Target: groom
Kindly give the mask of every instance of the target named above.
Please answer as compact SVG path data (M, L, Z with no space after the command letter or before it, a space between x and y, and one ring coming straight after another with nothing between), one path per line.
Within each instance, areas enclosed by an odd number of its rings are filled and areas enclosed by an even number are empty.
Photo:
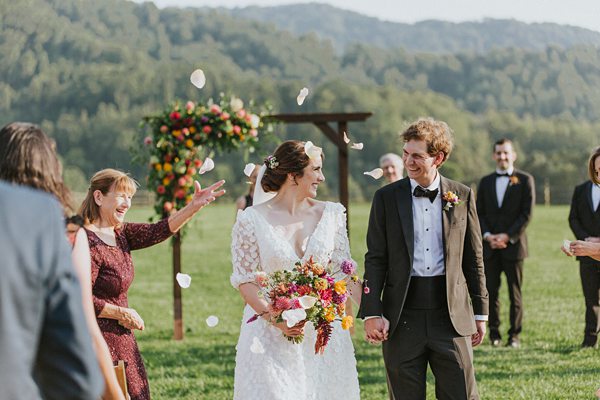
M401 134L404 142L403 159L408 177L379 189L374 195L368 229L364 281L367 288L362 296L359 317L364 318L367 340L371 342L383 341L383 349L390 399L425 400L426 372L428 363L436 377L436 399L479 399L474 375L472 346L480 345L485 335L485 322L488 312L488 297L485 282L480 229L473 194L469 187L442 177L437 171L450 155L453 146L451 130L446 123L429 118L417 120Z

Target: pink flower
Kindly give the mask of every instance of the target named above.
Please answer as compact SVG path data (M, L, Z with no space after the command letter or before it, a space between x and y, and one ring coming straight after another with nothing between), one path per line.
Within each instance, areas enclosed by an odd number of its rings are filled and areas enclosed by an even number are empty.
M286 310L290 309L292 307L292 303L290 299L285 297L277 297L274 302L274 308L279 311Z
M234 134L235 134L239 135L241 131L241 130L240 126L236 125L235 126L234 124L233 129Z
M229 119L230 118L230 114L226 112L223 112L221 115L222 120L225 121Z
M163 185L159 185L156 190L158 194L164 194L166 191L165 187Z
M344 274L349 275L351 275L355 273L356 269L356 267L352 261L353 260L344 260L341 265L341 270Z
M185 198L185 194L186 194L185 190L181 189L179 189L175 192L175 196L177 199L181 199Z
M255 279L256 283L261 287L266 287L268 283L268 276L265 272L261 271L257 272L256 271Z
M187 182L186 178L184 177L180 177L178 180L179 187L180 186L185 186Z
M160 132L163 133L167 133L168 131L168 127L166 125L162 125L160 128Z
M258 135L258 131L255 129L251 129L249 132L249 134L253 137L257 137Z
M237 117L240 118L245 118L246 114L246 112L243 108L242 110L239 110L236 114Z
M211 126L207 125L205 125L204 127L203 125L202 131L206 134L207 134L211 133L212 129Z
M215 104L213 104L210 108L210 112L214 114L219 114L221 113L221 109L219 105Z
M174 120L179 120L181 118L181 114L177 111L173 111L169 116L171 120L176 121Z
M152 144L153 140L152 137L148 136L147 135L144 139L144 143L145 145L149 145Z
M195 107L195 105L192 101L188 101L185 106L187 112L190 113Z

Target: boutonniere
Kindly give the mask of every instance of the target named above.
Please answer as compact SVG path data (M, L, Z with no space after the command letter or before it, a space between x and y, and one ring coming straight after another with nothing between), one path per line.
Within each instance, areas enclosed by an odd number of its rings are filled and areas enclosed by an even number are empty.
M443 208L445 211L449 211L453 206L457 206L461 204L462 200L452 191L448 191L443 194L442 199L445 203Z
M520 181L519 180L518 176L514 175L511 175L509 178L509 185L511 186L519 184Z

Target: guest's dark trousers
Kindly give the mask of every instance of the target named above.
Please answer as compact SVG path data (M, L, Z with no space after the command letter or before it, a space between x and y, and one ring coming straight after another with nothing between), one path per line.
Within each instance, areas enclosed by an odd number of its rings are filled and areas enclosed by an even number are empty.
M586 309L585 314L585 326L584 341L592 345L596 343L598 334L600 330L600 262L590 263L580 262L580 274Z
M500 312L499 291L501 284L501 275L503 271L506 276L510 303L509 315L510 323L510 328L508 332L509 337L518 336L522 329L523 308L521 291L523 275L523 260L507 260L502 258L500 251L495 251L491 257L484 260L486 280L486 284L489 295L489 303L490 303L488 324L490 332L490 339L500 339Z
M409 303L410 291L401 314L398 325L390 338L382 344L387 377L390 400L426 400L426 373L428 363L435 377L436 398L440 400L479 400L473 365L473 354L470 337L460 336L455 330L450 319L444 291L442 304L433 309L414 308L420 306Z

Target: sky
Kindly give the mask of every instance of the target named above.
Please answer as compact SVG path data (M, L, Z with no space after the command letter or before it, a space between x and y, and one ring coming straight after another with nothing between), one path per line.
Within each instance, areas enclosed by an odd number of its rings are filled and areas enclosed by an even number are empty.
M337 7L358 12L367 15L390 21L409 23L430 19L437 19L455 22L470 21L478 21L485 18L506 19L514 19L526 22L551 22L582 27L600 32L600 0L410 0L319 0L320 3L327 3ZM152 0L159 7L173 6L184 7L242 7L251 5L270 6L299 3L310 3L310 1L294 0ZM149 0L133 0L139 3Z

